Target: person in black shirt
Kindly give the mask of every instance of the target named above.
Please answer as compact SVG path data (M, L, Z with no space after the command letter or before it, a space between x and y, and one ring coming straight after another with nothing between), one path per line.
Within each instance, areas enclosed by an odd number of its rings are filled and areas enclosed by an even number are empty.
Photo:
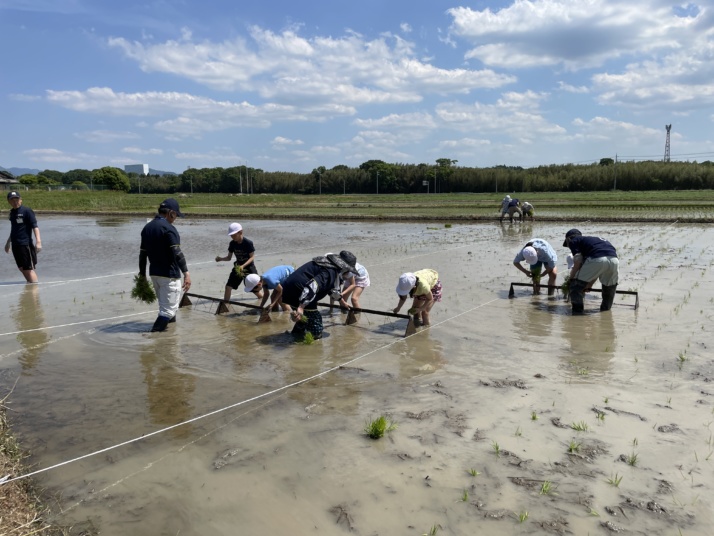
M181 291L188 291L191 285L191 280L186 261L180 246L180 239L179 234L173 224L177 217L182 217L177 200L169 198L162 202L154 219L145 225L141 233L141 241L139 263L139 276L146 277L147 258L150 264L149 271L159 303L159 313L151 331L161 332L166 330L168 323L174 322L181 298ZM181 282L182 272L184 279L183 286Z
M316 257L298 268L282 283L283 289L282 302L293 307L292 318L296 323L292 333L297 338L304 338L306 332L310 332L315 339L321 339L323 332L322 318L317 308L318 301L329 294L334 299L339 301L342 308L349 309L349 305L344 300L340 291L341 277L349 272L356 273L356 258L350 251L343 251L338 255L329 253L324 256Z
M569 288L573 314L582 314L584 310L584 293L591 289L595 281L599 279L602 286L602 299L600 311L610 311L615 297L619 275L619 261L616 250L609 241L597 237L583 236L578 229L571 229L566 234L563 246L569 248L572 252L574 264L571 270Z
M7 194L7 200L11 207L9 218L11 225L11 232L5 246L5 252L9 253L11 247L16 264L28 283L37 283L38 279L35 270L37 262L37 253L41 252L42 246L40 232L34 212L28 207L22 206L22 199L18 192L12 191ZM32 237L34 233L36 244L33 244Z
M229 301L233 290L237 289L246 276L250 274L257 274L258 272L254 262L255 253L255 249L252 241L244 237L241 224L237 223L230 223L228 234L231 238L228 248L228 255L224 257L216 256L215 262L230 261L234 253L236 258L224 290L224 301ZM253 289L253 292L260 300L263 296L261 288Z

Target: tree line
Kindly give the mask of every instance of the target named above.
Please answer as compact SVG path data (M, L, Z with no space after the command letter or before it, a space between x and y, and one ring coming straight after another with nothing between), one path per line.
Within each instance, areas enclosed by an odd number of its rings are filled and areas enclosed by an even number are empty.
M440 158L433 164L388 163L381 160L370 160L357 167L338 165L328 169L322 165L307 173L285 172L266 172L261 169L244 166L224 168L190 168L180 174L142 176L113 167L105 167L93 170L76 169L65 172L45 170L35 175L23 175L19 179L22 184L39 187L64 185L80 189L97 187L134 193L206 193L251 194L255 193L326 194L493 192L600 191L617 189L638 191L651 190L714 189L714 163L645 161L617 162L610 158L603 158L597 163L583 165L579 164L545 165L529 168L502 165L485 168L461 167L456 159Z

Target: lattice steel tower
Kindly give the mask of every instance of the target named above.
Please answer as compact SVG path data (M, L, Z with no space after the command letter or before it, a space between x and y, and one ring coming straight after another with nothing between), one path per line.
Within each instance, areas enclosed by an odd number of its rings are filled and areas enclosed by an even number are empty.
M666 142L665 147L664 162L670 162L670 133L672 124L669 125L666 125Z

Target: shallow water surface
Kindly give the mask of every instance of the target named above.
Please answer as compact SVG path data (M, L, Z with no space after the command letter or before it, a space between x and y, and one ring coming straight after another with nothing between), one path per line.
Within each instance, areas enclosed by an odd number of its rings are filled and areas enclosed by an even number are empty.
M436 268L444 285L444 298L432 311L432 326L404 339L406 321L364 313L356 325L346 326L344 313L323 311L328 337L312 345L293 344L286 332L293 326L285 314L273 313L272 322L259 324L251 310L238 307L217 316L215 303L194 298L165 334L147 334L157 310L128 298L138 261L139 232L147 219L40 217L44 249L40 255L39 286L25 286L8 255L0 288L8 312L0 318L0 389L12 391L10 417L38 470L58 465L36 477L53 498L54 522L114 535L261 534L425 534L435 528L439 534L606 534L615 528L638 534L709 534L712 523L714 361L709 348L712 316L714 233L710 226L622 224L579 225L583 232L610 239L621 258L621 289L639 292L640 308L635 312L633 297L619 295L612 312L599 314L599 295L588 296L585 316L572 318L563 297L534 296L528 288L516 287L516 299L508 299L509 282L527 282L511 263L519 248L532 236L549 240L560 256L559 271L566 273L562 235L572 224L459 225L244 221L245 234L256 244L259 272L279 264L300 264L324 252L350 249L369 270L372 284L361 297L364 308L390 311L397 303L394 287L401 272ZM232 264L212 261L228 248L227 222L222 220L178 221L195 293L220 297ZM377 442L364 436L365 421L383 414L398 427ZM241 287L233 299L256 303Z

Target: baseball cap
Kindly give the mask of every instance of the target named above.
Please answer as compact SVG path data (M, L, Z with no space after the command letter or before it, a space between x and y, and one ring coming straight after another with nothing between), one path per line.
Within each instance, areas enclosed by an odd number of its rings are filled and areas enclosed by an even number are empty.
M21 197L17 191L12 191L7 194L7 199L9 200L15 198L21 198Z
M180 212L179 204L176 200L172 198L168 198L163 201L159 206L159 210L166 209L172 210L176 212L178 216L183 218L184 214Z
M410 292L412 288L416 285L416 276L412 273L403 273L399 278L398 284L396 288L396 291L399 296L407 296Z
M245 277L244 283L244 288L246 293L252 292L256 285L260 283L260 276L256 274L250 274Z
M565 236L565 240L563 244L563 247L567 247L567 239L572 237L575 236L582 236L582 233L577 229L573 228L568 231L567 232Z
M528 264L533 265L537 264L538 260L537 251L531 246L526 246L522 251L525 260Z
M234 222L229 225L229 229L228 236L232 236L237 233L243 230L241 224L237 223Z

